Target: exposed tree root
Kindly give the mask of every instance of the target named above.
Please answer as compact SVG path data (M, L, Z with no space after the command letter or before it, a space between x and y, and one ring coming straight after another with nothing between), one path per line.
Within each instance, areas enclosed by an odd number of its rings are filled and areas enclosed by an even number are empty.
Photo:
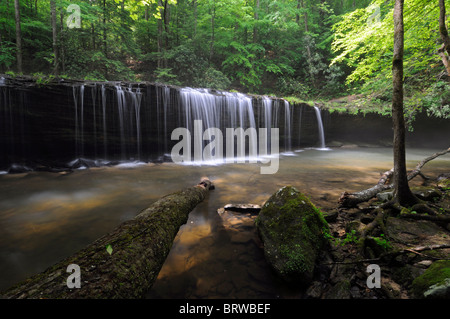
M412 253L422 255L421 252L435 250L446 249L450 249L450 244L443 244L441 245L419 246L417 247L407 248L384 253L379 256L381 257L374 258L362 259L351 261L340 262L324 263L320 265L351 264L369 263L376 262L384 262L388 263L394 258L398 256L403 254ZM429 258L429 256L426 257Z
M356 193L352 193L344 192L341 196L338 203L341 208L349 208L356 207L360 203L365 202L375 197L379 193L388 190L393 189L394 187L393 183L388 183L393 175L395 169L390 169L392 170L387 171L381 175L380 179L376 185L370 188ZM419 176L426 178L421 172L421 170L427 163L436 158L445 154L450 153L450 148L441 152L438 152L426 158L419 162L413 170L408 173L408 181L410 181L416 177Z

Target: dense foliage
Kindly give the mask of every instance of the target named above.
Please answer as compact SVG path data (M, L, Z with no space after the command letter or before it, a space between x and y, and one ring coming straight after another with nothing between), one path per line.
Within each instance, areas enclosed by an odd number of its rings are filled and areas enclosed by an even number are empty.
M351 0L142 0L0 0L0 72L33 74L39 76L52 75L91 80L145 80L187 86L232 89L246 92L277 95L307 100L362 93L371 106L380 105L384 107L390 102L392 91L393 1L377 0L355 1ZM438 0L408 0L405 5L405 88L408 119L412 120L416 111L426 108L433 115L450 117L450 98L447 75L437 52L440 45ZM74 23L72 8L68 10L73 3L80 8L80 25L70 28L68 22ZM17 34L16 2L20 7L20 20L21 34ZM17 40L20 36L23 67L18 69L19 60Z

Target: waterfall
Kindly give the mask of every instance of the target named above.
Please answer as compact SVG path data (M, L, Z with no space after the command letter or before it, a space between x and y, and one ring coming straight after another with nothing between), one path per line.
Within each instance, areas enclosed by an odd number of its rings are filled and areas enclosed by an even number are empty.
M272 123L272 99L268 98L269 97L265 97L263 98L264 118L264 127L268 129L267 133L269 137L271 133ZM267 146L267 150L270 150L271 145L271 141L272 140L268 139Z
M317 119L319 133L320 143L320 149L326 149L324 134L324 131L322 119L320 109L316 106L314 106L315 111Z
M200 129L209 133L208 129L216 128L225 133L227 129L232 129L241 128L245 131L248 129L257 129L256 120L254 112L253 101L249 96L239 93L216 91L212 92L205 89L182 88L180 92L179 107L178 112L184 113L184 121L178 124L188 129L191 133L195 131L193 125L195 121L201 121L203 127ZM200 140L194 140L194 149L203 149L208 142L202 139ZM199 153L194 153L197 155L193 162L200 162L203 160L199 157ZM249 146L249 153L255 153L254 145Z
M247 161L263 158L268 159L272 155L294 155L293 150L300 147L300 134L305 147L314 145L317 134L316 119L319 126L320 149L325 149L324 132L320 111L317 107L313 109L305 106L291 106L287 101L266 96L256 97L240 93L205 89L181 88L141 83L123 85L116 82L68 84L61 84L57 91L36 87L27 92L8 87L8 81L1 79L0 96L0 130L4 137L0 138L0 146L4 153L0 158L2 168L11 165L17 159L31 162L40 160L57 163L58 159L64 159L65 163L72 163L71 159L82 159L76 165L96 165L96 161L103 163L116 163L122 161L170 161L173 149L182 139L172 138L172 132L178 128L186 128L191 134L193 162L197 164L205 163L206 159L220 162L217 154L227 154L227 159L222 158L221 162L230 162L234 159L238 164L243 157ZM46 121L38 135L30 133L43 117ZM276 146L270 138L275 129L281 139ZM57 120L44 118L50 112L54 112ZM33 97L37 92L44 97L42 101ZM219 136L223 144L216 147ZM34 112L27 114L25 106ZM195 132L201 133L200 137L194 138Z
M120 140L121 159L124 160L126 159L126 154L125 133L125 121L127 104L126 104L124 92L121 86L120 85L116 85L115 87L116 91L117 103L119 120Z
M285 144L285 154L293 155L292 151L291 132L291 109L288 101L284 100L285 110L285 124L284 122L285 134L284 138Z
M102 105L102 111L103 118L102 116L103 128L103 137L104 155L104 159L106 160L108 156L107 155L107 142L108 142L107 138L107 134L106 115L106 91L105 86L103 83L101 87Z
M97 158L97 127L96 106L97 86L95 83L93 88L91 88L92 101L93 125L94 135L94 139L93 144L94 142L95 155Z
M78 87L74 86L73 89L73 95L75 110L75 153L77 157L81 156L82 158L84 155L84 90L85 86L83 85Z
M130 111L134 110L134 117L136 125L136 148L137 160L141 160L141 153L142 149L141 142L141 107L142 95L141 91L139 87L136 89L136 92L133 92L132 87L128 88L127 93L131 98L133 106L133 107ZM133 123L130 116L130 120L131 126Z

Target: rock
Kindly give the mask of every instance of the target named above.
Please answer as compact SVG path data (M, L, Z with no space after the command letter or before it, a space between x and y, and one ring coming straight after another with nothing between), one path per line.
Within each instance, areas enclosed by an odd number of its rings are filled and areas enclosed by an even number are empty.
M387 235L393 242L410 245L424 245L443 244L448 243L448 233L441 227L432 222L423 220L410 220L392 217L388 217L386 221L386 227Z
M417 262L417 263L413 265L420 268L428 268L432 263L432 261L430 260L422 260L424 261Z
M351 297L350 286L350 282L347 280L343 280L339 282L334 286L331 289L326 295L326 299L350 299Z
M264 254L267 261L281 278L288 282L306 286L311 283L317 257L327 241L324 234L329 232L327 223L317 208L312 204L308 198L293 187L288 186L281 189L271 196L263 206L260 213L255 222L260 236L264 246Z
M32 171L32 169L25 165L16 164L12 164L8 171L9 174L15 174L26 173Z
M386 202L392 199L393 197L393 191L385 191L387 192L382 192L377 194L377 199L383 202Z
M425 298L434 299L450 299L450 278L446 278L448 279L445 279L444 283L434 285L429 288L424 294Z
M441 174L437 179L437 187L438 187L443 190L449 190L450 188L450 173L446 173L448 174Z
M333 148L338 148L343 146L344 144L342 142L336 141L330 141L332 142L327 142L327 146Z
M450 299L450 260L441 260L433 263L422 275L415 278L411 286L411 289L415 297L420 298L427 298Z
M427 201L434 201L434 200L442 197L442 193L438 189L427 187L414 187L410 189L413 193L415 195L420 199Z
M360 289L356 286L352 286L350 290L350 294L353 299L360 299L361 297Z
M330 223L331 222L335 222L337 218L339 213L338 210L334 210L327 212L323 212L323 216L326 221Z
M307 298L318 299L321 297L322 293L322 288L323 284L322 283L318 281L314 281L311 285L306 292L306 296Z

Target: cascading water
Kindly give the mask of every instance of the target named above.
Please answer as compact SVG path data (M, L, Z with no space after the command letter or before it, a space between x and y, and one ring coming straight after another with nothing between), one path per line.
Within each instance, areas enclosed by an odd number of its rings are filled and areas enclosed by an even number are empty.
M291 120L292 116L291 113L291 109L288 101L284 101L285 109L285 123L284 128L285 126L285 138L284 136L285 144L285 155L293 155L292 151L291 132Z
M319 149L325 150L326 148L325 141L323 124L320 109L316 106L314 106L314 107L316 114L318 126L319 135L320 143L320 147Z
M239 93L204 89L180 88L159 85L137 84L126 84L110 82L99 83L65 84L60 86L57 97L52 96L53 92L48 89L35 88L34 91L21 91L9 86L7 81L2 81L0 107L2 113L0 129L4 136L0 140L3 155L0 159L1 168L5 169L17 161L33 163L36 158L38 163L42 158L47 163L76 163L77 167L96 165L96 161L104 163L171 161L168 157L177 141L171 139L172 132L177 128L187 128L194 136L194 129L211 135L208 129L217 128L223 132L224 144L223 150L225 155L227 147L225 140L227 129L233 129L237 140L237 129L243 129L245 143L236 142L228 150L234 149L234 156L250 158L277 154L293 155L293 147L300 148L300 132L304 138L303 147L311 146L316 132L310 131L313 127L310 114L316 113L321 144L321 149L325 147L323 131L320 114L301 106L291 107L287 101L280 99L267 97L255 97ZM215 135L195 140L192 135L192 142L197 144L199 150L214 143ZM271 133L276 128L280 130L279 150L272 154ZM37 127L43 117L47 115L53 117L45 123L55 123L39 127L38 135L28 134ZM45 100L41 102L27 94L44 94ZM249 142L254 130L258 136L256 146ZM201 155L193 159L196 164L206 164ZM28 113L21 111L26 100L27 106L34 113ZM202 127L194 127L195 121L201 121ZM302 124L302 112L308 115ZM259 132L265 128L267 136ZM54 121L59 115L63 118ZM82 159L77 162L72 159Z

